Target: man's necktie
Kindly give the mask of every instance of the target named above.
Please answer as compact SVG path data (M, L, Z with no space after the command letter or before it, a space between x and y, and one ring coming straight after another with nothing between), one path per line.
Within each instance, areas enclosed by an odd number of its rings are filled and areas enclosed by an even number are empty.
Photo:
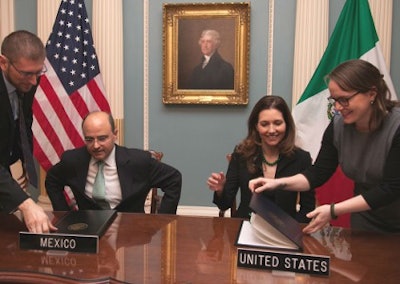
M37 176L35 168L34 163L33 157L30 145L28 139L27 130L25 122L23 107L22 95L20 94L18 95L19 99L19 127L21 147L23 155L24 162L23 165L27 172L29 181L33 186L37 188L38 184Z
M103 161L99 161L97 162L98 168L98 172L97 172L93 186L93 190L92 195L93 198L96 202L102 209L110 209L110 205L109 204L105 199L105 180L103 170L104 166L104 162Z

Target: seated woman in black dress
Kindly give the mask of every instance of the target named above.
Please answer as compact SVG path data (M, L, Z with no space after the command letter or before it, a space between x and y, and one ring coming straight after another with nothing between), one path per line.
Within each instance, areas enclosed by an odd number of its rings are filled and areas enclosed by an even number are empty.
M213 202L222 210L226 210L231 207L240 187L240 202L237 212L233 217L248 218L251 212L249 205L252 194L248 187L249 181L257 177L279 178L293 175L302 172L311 165L311 157L309 153L295 146L295 125L289 109L286 103L280 96L264 96L255 105L248 119L248 133L246 138L235 148L230 161L226 177L223 172L211 174L207 181L208 186L214 193ZM305 215L315 208L315 198L313 190L300 193L299 209L297 205L298 193L285 190L277 190L263 193L299 222L306 223L310 221Z

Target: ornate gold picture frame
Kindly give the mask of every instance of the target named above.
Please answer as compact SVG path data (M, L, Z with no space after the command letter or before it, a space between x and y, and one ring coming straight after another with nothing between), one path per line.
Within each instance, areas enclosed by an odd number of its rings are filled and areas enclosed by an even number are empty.
M250 17L250 3L188 3L184 4L163 4L163 104L209 104L244 105L248 104L249 49Z

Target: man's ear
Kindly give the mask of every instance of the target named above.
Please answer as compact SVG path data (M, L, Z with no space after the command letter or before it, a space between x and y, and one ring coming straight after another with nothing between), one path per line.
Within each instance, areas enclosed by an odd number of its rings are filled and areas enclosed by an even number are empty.
M4 55L0 55L0 67L2 71L5 71L7 68L8 60Z
M115 135L115 140L119 139L118 138L118 130L116 127L113 133L114 137Z

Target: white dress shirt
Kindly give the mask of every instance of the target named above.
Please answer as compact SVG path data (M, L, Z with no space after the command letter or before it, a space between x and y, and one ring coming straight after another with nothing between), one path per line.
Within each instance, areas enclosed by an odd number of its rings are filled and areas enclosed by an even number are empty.
M111 209L113 209L121 202L122 198L121 188L119 180L115 158L115 145L110 154L104 161L104 165L103 172L104 174L106 191L105 192L106 200L110 205ZM85 194L92 197L93 186L98 169L97 160L92 157L89 163L89 167L88 171L86 184L85 189Z

